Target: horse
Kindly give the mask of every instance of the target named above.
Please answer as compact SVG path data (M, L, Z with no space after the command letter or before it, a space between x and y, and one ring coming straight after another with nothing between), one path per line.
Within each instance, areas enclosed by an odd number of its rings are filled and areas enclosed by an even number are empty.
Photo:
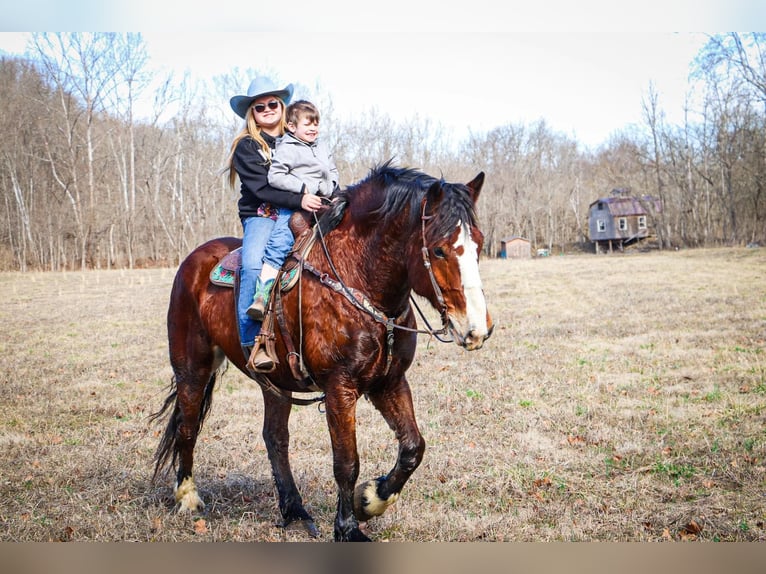
M338 192L335 200L313 227L317 240L306 254L290 253L300 270L297 286L286 292L273 295L279 327L271 335L277 356L275 371L265 375L248 371L235 318L235 290L210 283L209 275L216 263L242 243L234 237L215 238L194 249L179 266L172 286L167 317L169 356L173 372L169 395L153 419L169 414L166 428L155 453L155 479L162 470L177 469L173 491L179 511L197 512L204 508L192 475L194 446L209 410L217 374L229 362L261 385L264 404L263 436L277 492L282 525L302 524L312 537L319 534L295 484L288 458L289 438L288 421L293 405L322 400L331 442L334 478L337 486L337 510L334 521L335 541L370 541L358 524L380 515L394 503L424 456L425 442L418 428L406 373L414 358L418 333L412 291L427 300L441 316L442 330L433 332L469 351L480 349L493 330L479 274L479 257L484 243L475 208L485 178L482 171L468 184L449 183L412 168L396 167L390 161L372 168L364 179ZM358 484L359 462L356 440L356 402L364 395L394 431L399 447L395 464L388 474ZM312 391L322 396L300 400ZM296 356L300 358L300 371L294 368Z

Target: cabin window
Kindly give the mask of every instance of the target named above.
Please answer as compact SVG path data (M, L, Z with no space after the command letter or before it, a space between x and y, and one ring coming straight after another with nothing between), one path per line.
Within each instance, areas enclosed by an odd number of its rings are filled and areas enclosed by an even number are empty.
M604 208L604 203L602 202L598 202L597 207L598 210L603 210Z
M606 230L606 224L605 220L601 219L597 219L597 228L598 232L605 232Z
M646 216L639 216L638 219L638 228L641 229L646 229L647 227L647 221Z
M622 217L618 219L618 229L621 231L627 231L628 227L627 218Z

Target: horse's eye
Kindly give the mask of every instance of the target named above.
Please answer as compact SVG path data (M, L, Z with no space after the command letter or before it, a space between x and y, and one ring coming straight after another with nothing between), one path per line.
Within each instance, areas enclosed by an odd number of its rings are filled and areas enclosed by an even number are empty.
M440 247L435 247L433 250L433 254L438 258L442 259L446 258L446 254L442 248Z

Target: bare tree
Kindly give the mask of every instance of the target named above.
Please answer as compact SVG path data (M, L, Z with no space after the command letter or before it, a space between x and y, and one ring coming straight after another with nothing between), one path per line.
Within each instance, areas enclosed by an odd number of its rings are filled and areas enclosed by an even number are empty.
M137 152L135 138L135 104L148 84L150 79L146 70L148 58L146 47L140 34L115 34L112 49L113 64L116 69L114 88L110 93L112 102L111 108L121 120L122 130L116 128L113 132L113 147L118 166L122 166L121 170L122 204L122 220L124 224L125 245L129 268L133 268L135 264L134 246L137 212L136 198L138 190L136 180L136 162ZM114 223L109 226L110 262L114 256L114 241L113 237ZM123 130L127 132L127 141L125 146L120 135Z
M660 248L670 247L669 232L667 225L667 215L670 202L666 192L666 186L663 176L663 161L664 151L662 146L664 123L664 115L658 105L658 96L653 84L650 84L648 94L642 101L642 107L645 121L649 129L651 141L651 154L650 163L655 181L654 190L663 207L658 213L653 210L649 210L649 214L653 219L658 241Z
M99 33L34 33L33 46L40 64L48 77L54 84L58 99L58 109L49 109L51 120L58 129L44 133L48 159L54 178L69 201L74 215L79 243L80 266L84 269L88 262L88 245L96 224L96 205L97 199L95 158L98 134L96 127L97 113L104 111L104 105L114 87L114 78L118 71L113 58L115 34Z
M37 134L37 108L34 104L35 97L44 90L42 79L33 66L24 60L1 58L0 63L0 99L3 103L0 109L0 193L3 197L4 217L4 228L0 235L0 245L6 245L19 269L26 270L28 265L45 266L46 262L45 247L47 243L35 224L38 211L46 209L45 202L39 190L44 189L38 162L34 159L40 152Z
M743 35L733 32L728 34L711 36L709 40L697 58L697 71L708 75L731 70L738 79L743 81L751 87L765 106L766 104L766 33L752 33Z

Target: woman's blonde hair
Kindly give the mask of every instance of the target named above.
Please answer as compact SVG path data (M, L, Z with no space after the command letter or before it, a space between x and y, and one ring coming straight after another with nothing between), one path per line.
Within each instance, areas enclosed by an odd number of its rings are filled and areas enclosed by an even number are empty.
M270 163L271 157L271 149L263 137L260 129L251 110L255 104L254 103L247 109L245 126L235 137L232 143L224 172L228 170L229 174L228 178L230 187L234 190L237 176L235 169L233 169L233 160L234 152L239 142L246 137L251 137L260 147L265 157ZM282 115L279 128L282 136L286 130L285 103L279 98L275 98L280 104L282 111Z

